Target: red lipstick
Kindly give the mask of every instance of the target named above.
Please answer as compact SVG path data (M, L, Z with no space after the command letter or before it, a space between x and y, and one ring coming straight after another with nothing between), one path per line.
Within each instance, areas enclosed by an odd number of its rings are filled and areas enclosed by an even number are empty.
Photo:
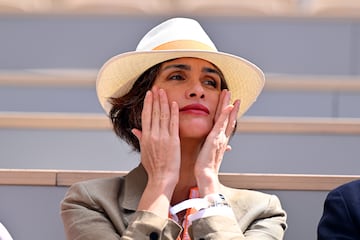
M178 111L182 112L186 112L195 114L199 114L204 115L204 114L208 115L209 114L209 110L208 108L201 104L190 104L183 107Z

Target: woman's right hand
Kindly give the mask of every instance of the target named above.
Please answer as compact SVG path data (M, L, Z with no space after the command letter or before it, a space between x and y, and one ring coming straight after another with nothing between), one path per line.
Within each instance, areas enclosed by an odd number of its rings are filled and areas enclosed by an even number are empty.
M144 105L142 113L142 131L133 128L132 132L138 139L140 143L141 155L141 161L148 175L148 184L145 190L140 203L139 208L143 210L155 210L153 209L147 209L155 207L150 203L159 201L155 196L163 196L170 201L173 192L179 178L180 160L179 118L179 109L177 103L173 102L169 105L166 93L163 89L159 89L154 86L152 90L147 92L144 101Z

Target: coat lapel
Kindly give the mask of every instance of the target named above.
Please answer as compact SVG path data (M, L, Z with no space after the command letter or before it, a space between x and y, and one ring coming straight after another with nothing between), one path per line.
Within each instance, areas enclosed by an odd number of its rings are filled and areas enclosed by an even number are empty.
M120 205L123 209L135 211L137 209L139 202L144 190L147 183L147 175L145 170L141 164L140 165L128 173L125 177L124 189L123 198L120 203Z

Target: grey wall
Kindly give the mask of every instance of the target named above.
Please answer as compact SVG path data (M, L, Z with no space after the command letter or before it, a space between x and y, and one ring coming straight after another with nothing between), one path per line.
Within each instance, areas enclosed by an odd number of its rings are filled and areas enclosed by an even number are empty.
M201 22L220 50L242 56L256 63L267 73L307 74L320 75L360 75L360 21L349 19L253 18L200 17ZM133 50L144 33L166 17L152 16L135 17L73 16L10 16L0 16L0 70L35 68L98 68L110 57L118 53ZM226 155L222 168L223 172L339 174L360 174L360 136L323 135L259 134L237 134L232 141L233 150ZM102 170L129 170L138 163L138 157L110 131L79 131L0 129L0 168L75 169ZM48 187L0 186L0 221L9 228L15 240L30 239L46 240L50 239L59 240L64 239L58 205L67 188ZM246 115L251 116L360 117L360 94L356 92L297 92L265 91ZM65 88L0 86L0 111L75 112L102 112L96 98L94 88ZM276 191L289 215L289 227L285 239L292 240L315 239L317 223L320 217L326 192Z
M360 42L360 23L355 20L328 19L276 18L259 18L197 17L220 50L233 53L244 57L256 63L267 72L322 74L360 74L360 69ZM2 69L41 68L56 68L60 67L77 68L99 68L104 61L115 54L135 49L137 43L145 32L167 17L144 16L140 17L106 17L42 16L16 17L12 16L0 16L1 41L0 52L1 50L0 65Z

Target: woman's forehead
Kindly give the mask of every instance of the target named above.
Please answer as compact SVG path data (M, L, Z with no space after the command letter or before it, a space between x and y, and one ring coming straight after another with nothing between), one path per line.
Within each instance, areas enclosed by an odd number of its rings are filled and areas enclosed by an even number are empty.
M217 66L210 62L206 60L200 58L188 57L181 57L183 58L178 58L169 60L162 63L160 69L160 71L164 71L171 68L176 69L188 70L192 70L192 65L200 66L202 70L206 69L205 73L206 72L211 73L216 73L223 80L224 80L223 75L221 71Z
M212 63L206 60L200 58L190 57L183 57L179 58L168 60L162 63L162 67L164 67L168 65L180 63L195 64L201 64L206 66L213 67L217 69L217 67Z

